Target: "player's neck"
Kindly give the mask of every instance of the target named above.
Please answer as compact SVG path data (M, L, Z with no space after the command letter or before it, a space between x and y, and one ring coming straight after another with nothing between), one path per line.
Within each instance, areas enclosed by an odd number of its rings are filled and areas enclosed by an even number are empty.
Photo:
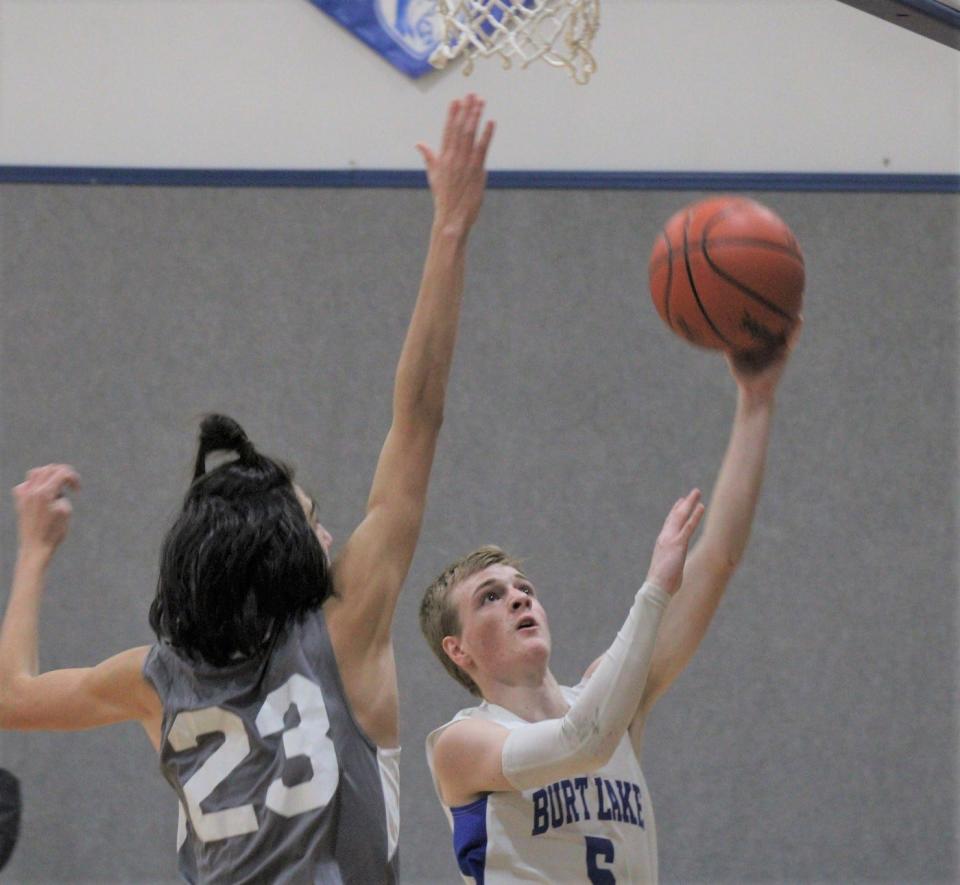
M563 716L569 708L569 704L564 697L556 680L548 669L541 679L534 683L512 683L494 682L483 687L483 697L487 702L504 708L525 720L534 722Z

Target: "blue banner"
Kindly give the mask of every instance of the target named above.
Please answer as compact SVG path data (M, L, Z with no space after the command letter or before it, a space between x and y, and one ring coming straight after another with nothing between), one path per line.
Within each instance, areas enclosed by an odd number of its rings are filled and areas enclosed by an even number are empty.
M395 66L411 77L418 77L432 69L428 60L441 35L441 27L435 0L310 0L314 5L333 18Z

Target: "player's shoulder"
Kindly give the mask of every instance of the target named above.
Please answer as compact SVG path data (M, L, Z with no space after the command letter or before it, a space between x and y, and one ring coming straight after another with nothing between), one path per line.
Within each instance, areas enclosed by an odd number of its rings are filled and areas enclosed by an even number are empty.
M100 663L96 669L99 671L98 676L104 675L114 679L134 682L143 677L143 669L152 650L151 646L144 645L128 649L118 653Z
M490 769L490 760L495 759L498 773L500 755L508 730L504 726L490 720L476 717L466 717L449 722L432 732L427 741L427 760L443 803L450 806L467 805L480 792L485 792L492 788L483 777L477 781L478 775Z
M488 704L483 703L478 706L462 709L450 720L434 729L427 736L426 745L428 757L434 756L440 747L441 754L456 751L459 747L475 745L477 741L483 741L485 736L502 733L504 726L491 715Z
M84 684L92 696L118 706L127 711L132 718L143 719L155 716L160 708L159 696L152 682L147 679L144 670L152 646L140 646L126 650L107 659L88 671Z

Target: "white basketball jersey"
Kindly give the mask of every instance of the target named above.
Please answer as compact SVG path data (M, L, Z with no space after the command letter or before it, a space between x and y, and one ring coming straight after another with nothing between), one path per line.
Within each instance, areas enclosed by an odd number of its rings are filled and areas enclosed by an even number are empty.
M653 885L657 882L656 833L650 796L628 732L621 740L609 762L599 770L520 792L492 792L468 805L444 809L452 829L455 856L465 882L486 885L517 882L617 884L638 883ZM462 710L449 722L432 732L427 739L427 758L439 797L439 788L433 766L433 749L438 736L455 721L477 716L513 729L528 723L502 707L484 702L480 706ZM569 703L573 703L579 688L560 687Z

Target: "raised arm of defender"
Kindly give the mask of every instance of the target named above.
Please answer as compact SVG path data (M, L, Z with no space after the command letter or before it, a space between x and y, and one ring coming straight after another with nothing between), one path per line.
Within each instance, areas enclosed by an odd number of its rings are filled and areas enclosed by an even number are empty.
M625 623L578 698L562 718L545 720L510 729L485 720L469 719L454 723L441 734L434 749L434 767L446 802L457 806L484 792L528 789L560 778L592 771L605 764L626 732L641 699L662 613L681 583L688 543L704 512L698 489L693 491L673 506L657 539L647 578L636 597Z
M429 476L443 416L445 395L456 338L464 280L467 237L479 213L486 183L485 158L495 128L490 121L479 131L484 102L472 95L450 105L439 152L418 144L425 161L434 204L434 218L420 290L398 364L393 399L393 419L376 468L364 520L349 539L334 564L334 582L339 597L326 605L328 625L347 693L362 725L377 742L391 742L396 729L396 692L383 689L396 683L389 637L397 599L412 558L422 522Z

